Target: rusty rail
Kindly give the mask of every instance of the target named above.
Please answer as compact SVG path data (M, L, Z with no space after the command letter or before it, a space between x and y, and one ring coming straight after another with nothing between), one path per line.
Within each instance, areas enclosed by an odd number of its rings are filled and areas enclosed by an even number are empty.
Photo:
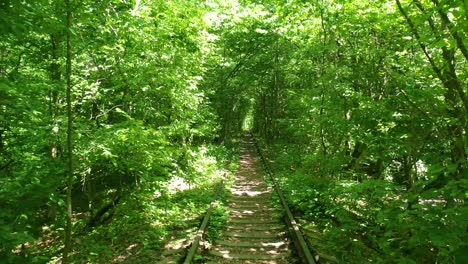
M275 191L278 195L286 215L285 215L288 228L297 251L300 257L302 262L308 264L315 264L317 263L312 254L303 236L299 226L293 216L292 212L291 212L278 183L256 139L251 135L257 150L261 159L274 186Z
M189 250L186 257L185 256L184 264L188 264L192 263L193 257L194 257L199 245L202 238L205 233L209 221L212 213L213 213L213 208L215 204L218 200L224 185L224 179L226 175L226 173L224 173L223 177L219 183L218 184L216 191L215 196L208 209L197 233Z
M226 173L225 173L222 178L217 187L216 191L215 196L208 209L205 215L194 240L189 250L183 263L188 264L192 263L192 261L199 246L199 244L205 232L208 225L209 219L213 211L214 206L217 201L218 200L224 185L224 179L226 175Z

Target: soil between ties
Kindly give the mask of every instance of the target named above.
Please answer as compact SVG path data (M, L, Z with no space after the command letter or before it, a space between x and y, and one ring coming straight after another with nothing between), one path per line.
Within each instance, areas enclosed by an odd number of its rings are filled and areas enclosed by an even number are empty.
M226 229L222 232L218 240L216 240L208 251L209 256L206 263L268 263L272 264L297 263L297 260L292 251L292 244L288 238L286 225L281 220L281 211L274 209L270 202L270 197L274 190L265 183L261 163L252 141L249 137L245 139L241 153L239 170L236 174L235 183L230 189L230 194L228 198L228 203L230 210L230 218L227 223Z

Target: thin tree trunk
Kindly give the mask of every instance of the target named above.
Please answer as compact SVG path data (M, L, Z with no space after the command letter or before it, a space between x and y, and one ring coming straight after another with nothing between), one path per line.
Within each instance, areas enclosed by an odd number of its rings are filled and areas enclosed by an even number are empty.
M321 101L319 113L320 119L320 140L322 149L322 153L323 157L327 157L327 152L325 129L323 124L325 105L324 107L325 101L325 86L322 82L321 87L321 93L320 95ZM320 10L321 24L323 36L323 40L322 44L324 48L323 53L321 58L322 60L322 65L325 65L326 59L326 44L328 41L328 36L325 24L325 11L323 6L323 10L321 7ZM321 67L321 71L320 75L323 76L325 72L324 71L323 67Z
M62 263L68 263L68 255L70 251L72 242L72 199L73 177L73 159L72 155L73 151L72 147L73 119L72 113L71 98L71 85L72 63L71 59L72 57L71 34L70 30L71 26L71 11L70 0L65 0L66 16L66 45L67 49L66 54L66 90L67 112L68 121L67 124L67 212L65 234L65 242L63 254L63 259Z
M51 119L51 124L53 128L51 132L50 132L53 136L50 145L50 154L52 158L58 158L62 153L58 150L62 148L56 135L58 131L53 131L58 125L58 112L59 114L58 99L59 94L58 91L60 86L61 80L60 63L58 62L59 58L60 43L59 34L50 34L51 48L51 53L52 61L50 67L50 77L54 84L50 86L50 102L49 107Z

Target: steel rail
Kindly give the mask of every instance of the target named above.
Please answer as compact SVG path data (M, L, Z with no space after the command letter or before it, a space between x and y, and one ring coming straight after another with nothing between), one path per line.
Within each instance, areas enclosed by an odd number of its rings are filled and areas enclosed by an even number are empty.
M286 215L287 225L295 246L297 250L302 262L308 264L315 264L317 263L312 254L301 232L300 228L295 219L289 207L277 181L258 143L254 136L251 134L253 140L260 157L274 186L275 191L278 195Z
M214 206L217 201L218 200L224 185L224 179L226 175L226 173L225 173L222 178L217 187L216 191L215 196L208 209L205 215L193 242L189 250L183 263L188 264L192 263L192 261L199 246L201 239L202 239L208 225L209 219L213 211Z

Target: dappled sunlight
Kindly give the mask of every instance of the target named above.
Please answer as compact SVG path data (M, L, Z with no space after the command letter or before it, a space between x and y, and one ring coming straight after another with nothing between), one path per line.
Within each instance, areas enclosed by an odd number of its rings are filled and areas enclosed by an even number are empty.
M167 187L168 193L173 194L177 192L178 192L190 189L191 187L189 183L184 179L180 177L175 176L168 182L167 183Z
M270 193L270 191L258 191L240 190L231 189L231 193L235 195L244 196L253 197L265 195Z
M254 252L259 252L266 253L270 255L277 255L282 253L281 251L275 250L267 250L260 248L252 248L247 251ZM224 255L222 256L230 259L233 258L229 255L236 252L228 250L218 250Z
M133 252L133 248L134 249L141 245L135 243L130 245L125 249L126 254L123 254L119 255L112 260L112 263L116 263L125 261L127 258L134 254Z

